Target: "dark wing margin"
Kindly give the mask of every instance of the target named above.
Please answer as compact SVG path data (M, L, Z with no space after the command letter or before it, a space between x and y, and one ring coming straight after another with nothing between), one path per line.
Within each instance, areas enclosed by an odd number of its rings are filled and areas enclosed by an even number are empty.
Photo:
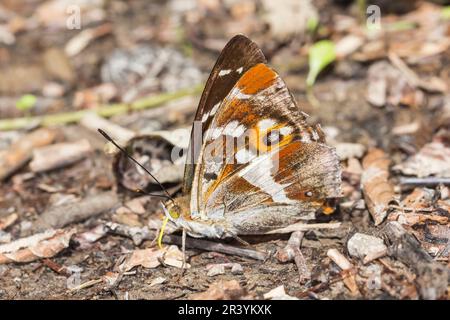
M195 116L194 121L201 121L204 115L208 113L219 103L225 98L236 83L245 72L257 64L262 63L266 63L266 59L260 48L252 41L243 35L236 35L225 46L215 64L206 83ZM194 173L202 142L198 140L194 145L194 128L192 128L190 141L187 154L183 183L183 193L186 194L191 190ZM202 136L209 126L211 122L212 117L208 117L202 124ZM227 74L220 76L221 72Z

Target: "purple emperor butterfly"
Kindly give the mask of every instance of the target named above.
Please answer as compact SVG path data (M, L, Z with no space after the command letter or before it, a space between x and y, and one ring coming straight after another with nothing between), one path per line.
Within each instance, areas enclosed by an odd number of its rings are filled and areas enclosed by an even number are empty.
M168 219L194 237L221 238L260 234L292 224L304 219L313 219L316 212L331 213L330 201L340 196L341 173L338 158L334 149L326 145L324 135L319 126L310 126L306 121L307 115L300 110L286 85L277 73L266 65L265 57L256 44L244 36L238 35L229 41L221 53L210 75L198 106L187 155L182 196L164 203L163 207Z

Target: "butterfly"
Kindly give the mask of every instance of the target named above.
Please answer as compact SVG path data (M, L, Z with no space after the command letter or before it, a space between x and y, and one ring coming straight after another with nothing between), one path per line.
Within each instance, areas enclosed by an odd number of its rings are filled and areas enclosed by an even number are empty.
M318 211L329 215L334 209L330 204L340 196L341 174L339 160L334 148L326 145L324 134L319 125L311 126L306 121L308 115L301 111L286 85L277 73L269 67L262 51L254 42L241 34L231 39L222 51L208 79L196 112L187 154L182 192L182 196L163 202L163 209L168 219L194 237L222 238L261 234L304 220L313 219Z

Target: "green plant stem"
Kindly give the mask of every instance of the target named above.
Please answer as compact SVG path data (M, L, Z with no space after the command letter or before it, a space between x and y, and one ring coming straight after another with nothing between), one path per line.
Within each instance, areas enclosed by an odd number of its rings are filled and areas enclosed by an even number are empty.
M203 86L197 86L193 88L185 89L171 93L165 93L136 100L135 102L128 104L116 104L99 106L93 109L83 110L61 113L40 116L13 118L0 120L0 131L15 130L25 128L33 124L38 124L41 126L52 126L78 122L86 115L89 113L94 112L103 117L110 117L132 111L147 109L157 107L167 102L187 96L194 95L201 92Z

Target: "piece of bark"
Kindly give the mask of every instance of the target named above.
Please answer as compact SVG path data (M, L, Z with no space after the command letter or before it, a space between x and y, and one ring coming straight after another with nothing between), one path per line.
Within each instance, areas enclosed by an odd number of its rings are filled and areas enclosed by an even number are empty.
M15 262L18 263L24 263L34 261L39 259L52 257L68 246L71 238L76 231L74 228L69 230L51 230L25 238L19 239L13 242L0 246L0 264Z
M388 180L389 174L389 167L390 161L385 152L379 149L371 149L368 154L364 158L362 164L364 170L361 177L361 185L365 201L368 209L374 221L375 225L379 225L386 218L389 207L389 203L394 199L394 189L392 185Z
M350 291L352 295L356 295L360 293L356 282L355 276L352 272L353 270L353 266L349 260L342 254L338 250L333 248L327 251L327 256L334 262L346 273L343 277L343 281L346 286Z
M297 231L292 233L290 238L285 248L279 249L276 254L276 258L281 262L286 262L294 260L296 264L298 270L300 283L305 283L311 279L311 273L306 263L306 261L300 249L301 243L305 232Z
M100 214L112 208L118 204L118 200L117 195L113 192L106 192L99 194L89 196L79 201L72 202L58 206L53 207L49 209L40 216L34 227L37 230L41 230L47 228L60 228L73 223L79 222Z
M33 159L30 164L30 169L34 172L43 172L64 167L79 161L87 156L92 150L91 146L88 140L84 139L76 142L55 144L35 149L33 153Z
M23 136L16 142L11 145L8 150L5 151L0 158L0 181L6 180L8 178L27 163L31 159L33 150L36 148L47 145L53 142L56 136L56 131L45 128L41 128Z
M388 249L389 254L397 259L415 271L417 276L416 283L422 298L432 300L437 299L444 296L446 290L447 290L449 274L448 268L434 261L432 257L421 247L419 242L414 236L410 234L402 227L400 223L394 221L387 224L384 229L384 233L390 242Z

